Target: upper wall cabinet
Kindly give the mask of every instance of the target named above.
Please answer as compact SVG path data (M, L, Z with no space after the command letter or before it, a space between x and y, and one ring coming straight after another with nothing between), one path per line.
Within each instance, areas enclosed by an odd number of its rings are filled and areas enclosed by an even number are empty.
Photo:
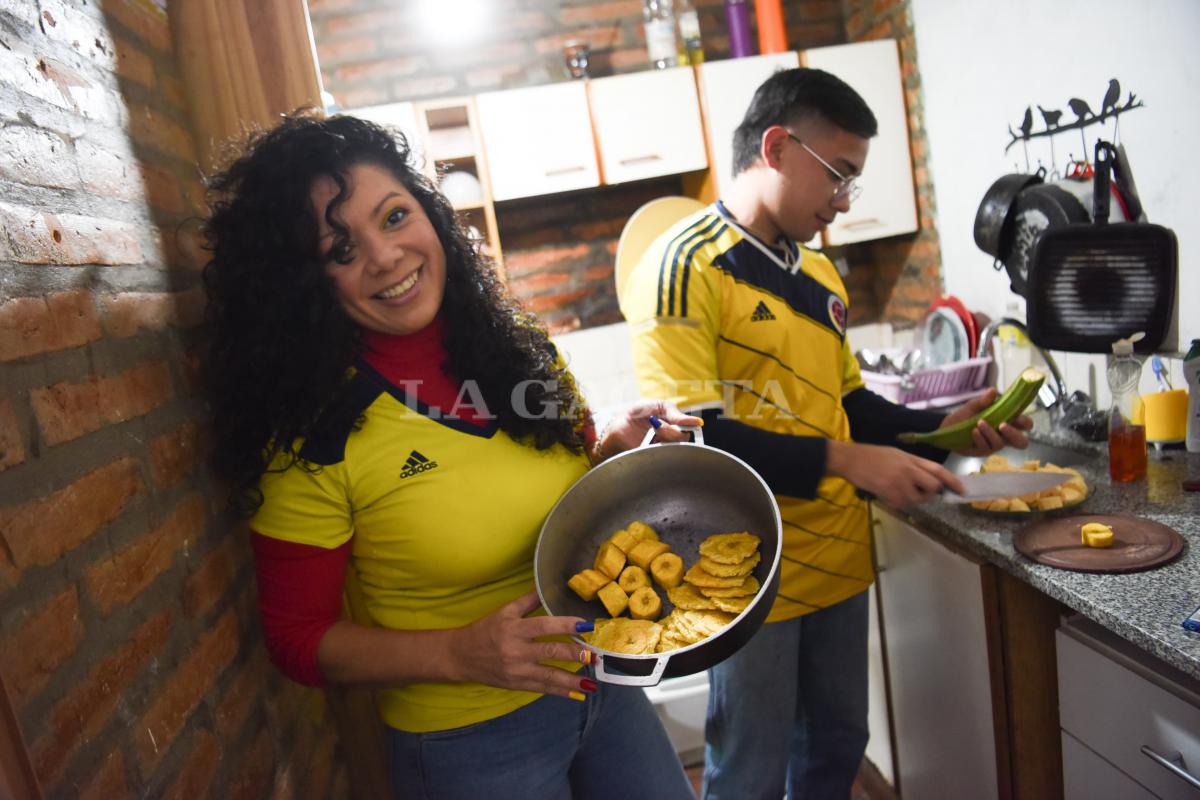
M710 166L714 173L717 193L728 191L732 182L733 134L742 119L757 88L776 71L799 67L799 56L795 51L703 63L700 68L700 87L708 135Z
M590 81L591 112L606 184L611 184L705 169L707 161L694 75L690 66L602 78Z
M897 43L889 39L806 50L802 55L805 65L833 73L854 88L870 106L878 121L878 135L873 139L861 180L863 191L848 213L840 214L825 233L825 246L834 246L918 231L918 223L905 104Z
M506 200L598 186L600 180L585 87L581 81L482 94L477 96L476 103L491 176L494 200Z

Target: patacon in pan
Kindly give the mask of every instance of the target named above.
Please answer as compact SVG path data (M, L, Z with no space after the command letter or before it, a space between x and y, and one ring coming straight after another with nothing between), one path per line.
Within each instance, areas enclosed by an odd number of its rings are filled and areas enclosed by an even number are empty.
M566 585L574 574L592 567L598 546L635 520L651 525L688 567L699 560L699 544L711 534L747 531L759 536L761 559L752 573L762 586L752 602L721 631L690 646L656 654L628 655L600 649L595 674L603 682L650 687L663 679L701 672L735 653L763 624L778 591L782 530L778 506L768 486L752 468L732 454L704 445L700 428L695 428L695 442L649 444L654 430L648 432L640 447L615 456L588 472L566 492L549 514L540 533L535 554L535 578L539 598L550 615L574 615L590 620L608 616L599 600L585 602ZM665 591L660 591L664 617L672 608Z

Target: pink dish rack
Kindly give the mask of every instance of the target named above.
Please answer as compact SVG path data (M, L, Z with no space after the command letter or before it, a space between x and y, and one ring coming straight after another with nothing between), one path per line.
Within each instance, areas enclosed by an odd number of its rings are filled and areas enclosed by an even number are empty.
M958 404L985 392L988 368L992 361L992 357L977 357L927 369L905 376L862 371L861 375L867 388L887 399L914 409L935 408Z

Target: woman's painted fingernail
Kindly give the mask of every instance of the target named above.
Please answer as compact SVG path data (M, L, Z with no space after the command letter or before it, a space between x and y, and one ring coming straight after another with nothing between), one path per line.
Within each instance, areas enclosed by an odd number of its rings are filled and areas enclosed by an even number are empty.
M586 692L593 693L598 690L598 686L597 682L589 678L580 679L579 687Z
M575 691L571 691L568 695L569 698L578 701L582 702L586 701L587 697L583 693Z
M583 633L592 632L594 629L594 622L590 621L582 621L575 624L575 631L578 633Z
M592 652L586 649L581 649L579 657L579 661L586 666L592 663L594 657Z
M655 429L660 429L663 423L658 417L654 415L649 415L649 421L650 425Z

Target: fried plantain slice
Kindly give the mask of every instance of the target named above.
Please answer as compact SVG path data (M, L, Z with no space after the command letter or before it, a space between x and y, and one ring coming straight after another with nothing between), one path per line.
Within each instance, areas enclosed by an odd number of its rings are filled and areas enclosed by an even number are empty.
M631 595L639 588L651 586L650 578L643 569L635 565L626 566L618 578L618 584L626 593Z
M595 630L583 638L595 647L619 653L634 655L654 653L664 630L658 623L647 620L637 620L626 618L615 619L597 619L595 625Z
M749 557L758 548L760 541L759 537L749 532L736 532L738 533L718 534L710 536L700 544L700 554L718 563L731 564L736 564Z
M670 589L679 585L683 579L683 562L679 556L670 552L665 552L652 559L650 566L650 570L656 582L665 589Z
M661 597L649 585L635 590L629 597L629 611L632 618L640 620L655 620L661 615L662 609Z
M751 573L761 560L761 553L755 552L752 556L736 564L726 564L713 561L702 555L698 563L701 569L714 576L721 577L743 577Z
M701 588L728 588L741 585L745 580L745 576L739 576L721 577L712 575L702 569L699 562L690 568L684 576L685 581Z
M712 598L719 597L736 597L751 596L755 594L759 591L760 585L757 579L752 575L747 577L742 585L733 587L715 588L700 587L699 591L704 595Z

